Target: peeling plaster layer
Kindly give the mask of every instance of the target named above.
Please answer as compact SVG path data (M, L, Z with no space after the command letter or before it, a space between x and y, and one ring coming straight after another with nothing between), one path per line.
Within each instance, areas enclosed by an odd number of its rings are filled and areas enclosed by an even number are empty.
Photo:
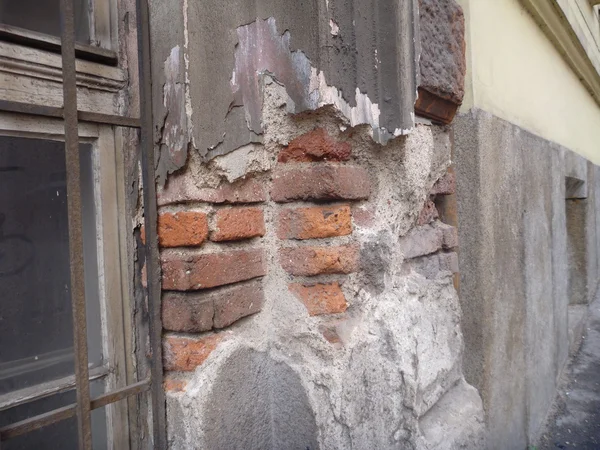
M286 87L291 102L286 106L293 112L311 110L328 103L323 99L327 98L335 105L347 104L344 108L350 122L371 124L375 128L374 137L381 142L394 135L402 134L413 126L412 112L416 94L417 80L415 38L415 14L417 9L414 0L403 1L379 0L369 4L356 0L320 0L315 2L263 0L222 2L210 1L189 3L187 28L189 35L189 79L194 81L190 87L191 106L194 112L192 137L196 148L204 159L224 154L248 144L262 142L258 111L261 107L257 79L260 73L272 73L277 80ZM314 71L326 81L327 90L312 91ZM336 32L332 33L330 20L337 25Z
M158 166L159 170L158 177L163 182L166 175L183 166L187 160L188 134L186 105L185 84L179 81L180 71L181 52L180 47L176 46L172 50L164 65L165 83L163 89L163 104L166 111L161 129L161 134L159 142L160 148Z

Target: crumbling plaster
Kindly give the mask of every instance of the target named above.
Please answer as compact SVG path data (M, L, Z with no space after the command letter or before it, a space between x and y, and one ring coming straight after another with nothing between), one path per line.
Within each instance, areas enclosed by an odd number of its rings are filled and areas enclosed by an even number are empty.
M374 190L370 198L358 207L372 216L368 226L355 223L354 238L361 247L362 270L340 281L349 305L347 320L310 319L303 305L287 290L289 276L280 268L277 251L279 243L271 230L260 240L267 253L268 273L264 280L266 302L262 312L233 324L211 356L194 372L178 375L188 383L184 392L168 392L168 431L171 448L279 448L278 442L292 443L285 448L359 449L412 448L416 449L451 448L483 448L483 411L476 389L466 384L462 375L462 339L458 298L449 271L439 271L429 279L412 271L403 261L400 239L412 228L434 182L447 170L450 153L448 130L421 124L408 136L394 139L382 147L374 142L368 126L350 127L347 118L333 107L293 116L285 110L289 97L283 86L266 76L262 83L264 144L253 149L231 152L242 160L251 152L267 152L264 161L274 163L277 151L293 138L318 126L353 145L354 163L369 170ZM214 171L214 163L192 158L187 169L204 175L194 178L197 183L217 183L221 177L236 177L238 164L222 164ZM333 345L322 336L321 326L333 327L342 342ZM271 203L264 205L266 225L273 222L281 206ZM268 177L269 163L254 172L254 178ZM336 275L325 275L325 279L338 280ZM247 402L253 401L256 407L248 409Z
M225 154L249 144L261 142L263 133L260 122L260 98L255 80L266 72L286 86L289 97L286 108L297 113L330 104L341 110L352 125L369 124L375 140L383 144L392 137L407 133L413 127L418 69L417 8L415 0L400 2L380 0L368 6L357 0L333 0L314 2L280 2L272 0L257 0L253 2L194 2L180 0L173 2L152 2L152 29L154 96L165 100L154 105L155 142L161 149L157 162L157 175L162 185L168 175L185 165L189 147L206 159Z

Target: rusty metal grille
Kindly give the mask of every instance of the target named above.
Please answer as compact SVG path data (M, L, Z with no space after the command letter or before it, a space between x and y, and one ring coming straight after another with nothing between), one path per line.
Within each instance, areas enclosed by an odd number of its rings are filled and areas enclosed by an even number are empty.
M73 0L61 0L62 32L60 43L63 77L63 108L58 108L0 100L0 111L57 118L63 119L65 141L68 218L72 316L74 337L76 403L0 428L0 442L73 417L77 418L78 441L80 449L92 449L91 430L91 411L141 393L150 391L152 408L154 448L166 449L166 432L164 394L162 387L162 362L160 308L160 283L156 234L157 219L152 129L152 118L150 62L149 17L147 0L136 0L136 9L138 32L137 41L141 118L134 118L79 111L77 105L76 66L76 51ZM151 354L149 378L94 398L90 398L84 279L83 248L78 121L140 129L144 210L148 282L149 337Z

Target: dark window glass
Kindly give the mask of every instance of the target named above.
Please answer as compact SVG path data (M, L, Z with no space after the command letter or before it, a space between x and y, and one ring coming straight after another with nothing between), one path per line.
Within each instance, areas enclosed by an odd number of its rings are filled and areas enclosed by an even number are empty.
M76 417L72 418L2 442L2 450L31 450L56 449L64 450L77 449L77 430ZM8 425L76 402L76 391L72 390L44 398L15 407L5 411L0 411L0 427ZM103 450L107 448L106 414L104 408L92 411L92 438L94 450ZM104 393L104 383L101 379L90 383L90 393L94 397Z
M60 37L61 33L60 6L60 0L0 0L0 23L50 35ZM76 40L81 43L90 44L89 14L89 0L75 0L75 18Z
M73 330L71 306L65 159L63 142L0 136L0 395L73 374ZM91 145L81 145L81 183L84 235L84 261L89 359L91 367L102 365L102 349L98 281L92 152Z

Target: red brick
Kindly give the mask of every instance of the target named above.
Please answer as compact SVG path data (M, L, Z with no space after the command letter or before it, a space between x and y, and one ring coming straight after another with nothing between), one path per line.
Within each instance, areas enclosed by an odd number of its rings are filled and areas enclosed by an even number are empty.
M254 203L266 201L266 191L263 183L253 178L244 179L231 183L223 182L218 188L198 188L190 173L179 175L172 175L168 180L165 188L159 188L157 194L157 201L159 206L178 203L195 202L226 203Z
M208 223L206 214L199 212L178 212L176 213L163 213L159 215L158 222L158 229L159 245L163 247L199 246L206 240L208 233ZM144 230L142 227L142 234L144 237Z
M192 293L164 292L162 298L162 322L164 330L186 332L199 332L208 331L213 328L214 302L212 298L197 292Z
M437 209L434 202L428 199L425 203L423 208L420 213L417 221L417 225L424 225L429 223L438 218L439 216Z
M281 211L279 218L278 238L282 239L300 239L323 238L348 235L352 233L352 219L350 207L346 205L341 206L321 207L315 207L288 209Z
M344 295L338 283L308 285L304 285L299 283L293 283L289 285L289 290L295 294L305 306L310 316L329 314L341 313L345 311L347 307L347 303Z
M222 339L222 334L209 334L201 337L181 337L168 335L163 338L163 361L164 369L170 371L192 371L204 362Z
M214 307L215 311L214 322L214 328L223 328L228 326L240 319L261 311L264 304L264 294L261 280L256 280L249 283L226 288L217 293L214 300Z
M265 235L265 226L263 212L260 208L231 208L229 209L222 209L217 212L215 217L216 229L211 235L210 239L213 241L230 241L246 239Z
M325 164L311 166L279 171L275 176L271 193L271 198L277 202L288 202L296 200L358 200L368 198L370 193L370 185L368 173L361 167L337 166Z
M165 391L172 392L181 392L185 391L187 385L187 381L183 380L177 379L172 376L167 375L164 379L163 386Z
M432 195L447 195L454 194L456 189L455 175L451 172L447 172L435 183L430 193Z
M266 274L266 266L262 249L252 249L204 254L196 254L188 252L170 253L163 253L161 257L163 277L162 282L163 289L181 291L205 289L258 277Z
M260 311L264 303L264 294L261 280L254 280L247 283L242 283L208 291L183 293L169 292L163 294L162 309L163 328L170 331L187 332L201 332L210 330L214 328L223 328L230 325L240 319Z
M280 260L283 268L290 274L300 276L309 276L321 274L333 274L337 273L344 274L355 272L358 268L358 247L353 245L345 245L347 246L327 247L302 247L284 248L280 249Z
M279 153L278 161L283 163L290 162L340 161L345 161L350 159L351 147L349 143L336 141L323 128L319 128L298 137L291 141L287 147Z

